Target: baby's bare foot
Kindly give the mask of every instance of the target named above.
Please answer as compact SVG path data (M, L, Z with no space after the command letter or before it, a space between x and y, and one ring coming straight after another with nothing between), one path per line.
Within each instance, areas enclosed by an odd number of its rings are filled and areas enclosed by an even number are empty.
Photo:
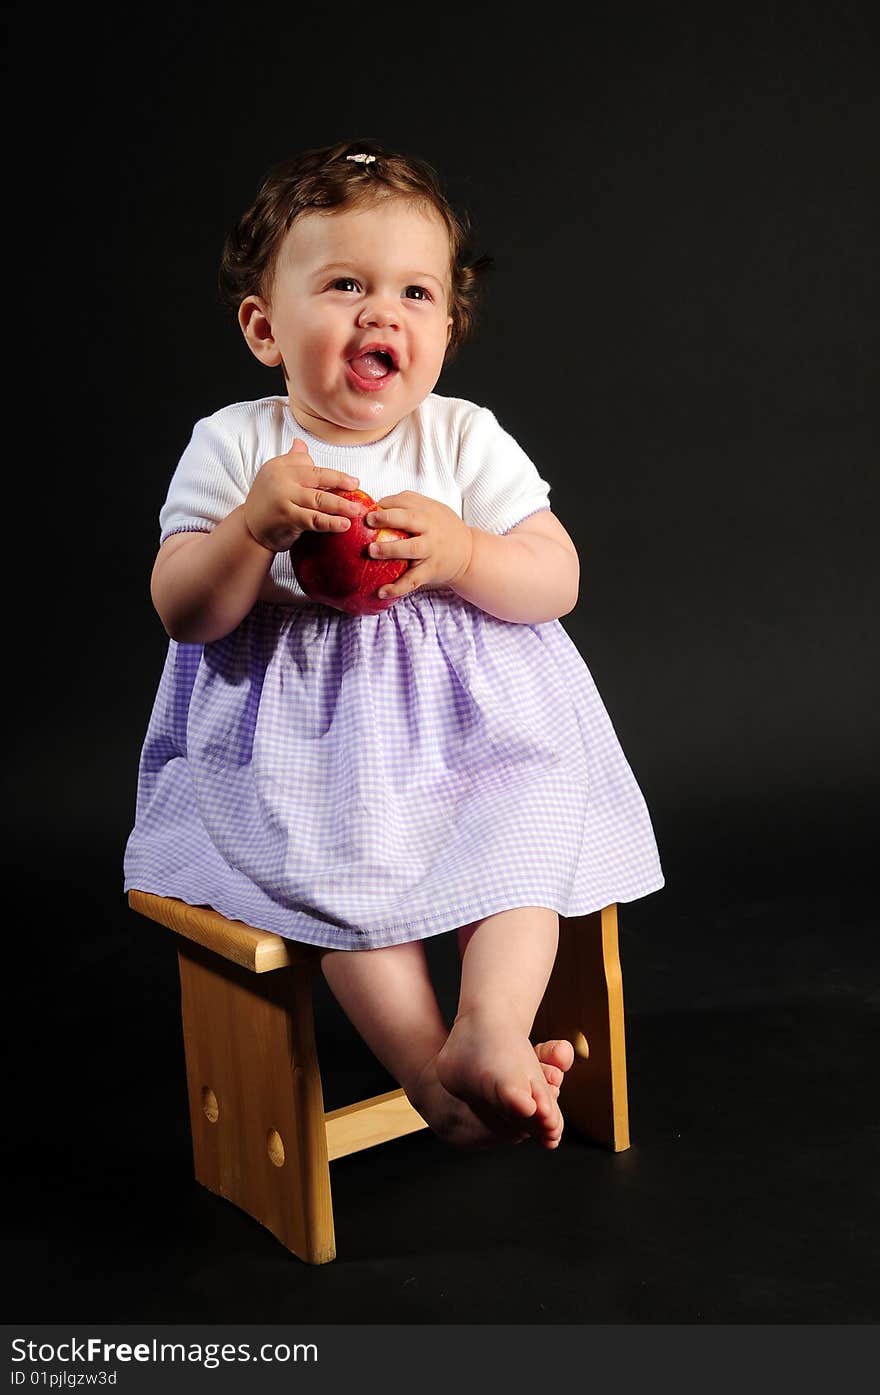
M436 1057L432 1057L425 1065L418 1076L405 1090L410 1102L438 1138L453 1147L474 1150L502 1144L519 1143L528 1138L530 1133L515 1124L492 1127L475 1113L468 1103L450 1093L440 1081L437 1074Z
M556 1148L562 1135L563 1120L557 1101L563 1073L569 1068L574 1055L569 1043L544 1043L537 1049L509 1022L474 1011L456 1017L447 1041L436 1057L437 1078L449 1094L463 1101L491 1132L504 1136L512 1129L528 1133L547 1148Z
M452 1146L465 1149L478 1149L496 1145L522 1142L530 1136L530 1132L521 1128L517 1122L500 1124L496 1119L491 1126L476 1114L465 1101L451 1094L441 1083L437 1074L436 1057L432 1057L407 1091L410 1101L438 1137ZM557 1099L565 1071L570 1068L574 1054L570 1043L562 1040L536 1044L533 1049L553 1098Z
M565 1074L572 1066L574 1059L574 1049L572 1043L561 1038L534 1045L535 1053L542 1065L546 1079L551 1086L560 1087Z
M565 1072L569 1070L574 1060L574 1050L571 1043L563 1039L558 1039L534 1045L534 1050L555 1101L558 1097ZM543 1141L547 1147L557 1147L561 1138L563 1119L560 1111L558 1132Z

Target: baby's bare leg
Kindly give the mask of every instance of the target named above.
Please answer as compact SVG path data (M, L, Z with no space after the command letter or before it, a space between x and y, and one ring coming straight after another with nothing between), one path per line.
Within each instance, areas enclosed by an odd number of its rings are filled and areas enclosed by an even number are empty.
M408 1098L432 1129L443 1140L459 1147L475 1147L523 1136L522 1127L505 1120L491 1125L479 1119L465 1099L450 1094L438 1078L434 1063L450 1032L442 1015L432 983L423 943L414 942L361 951L326 951L322 956L322 969L333 994L372 1052L404 1089Z
M573 1048L569 1042L544 1043L537 1055L528 1038L553 966L558 943L558 914L544 907L524 907L503 911L462 928L458 935L462 959L459 1009L450 1033L437 1058L437 1076L450 1093L465 1101L491 1130L519 1125L551 1149L559 1144L563 1123L557 1100L558 1090L546 1066L551 1063L561 1075L573 1061Z

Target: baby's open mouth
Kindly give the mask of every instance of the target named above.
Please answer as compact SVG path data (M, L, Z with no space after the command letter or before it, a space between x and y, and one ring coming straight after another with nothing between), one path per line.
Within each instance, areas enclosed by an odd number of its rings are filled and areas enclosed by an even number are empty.
M372 380L383 378L397 370L390 355L383 350L374 350L363 353L349 361L354 372L359 376L365 379Z

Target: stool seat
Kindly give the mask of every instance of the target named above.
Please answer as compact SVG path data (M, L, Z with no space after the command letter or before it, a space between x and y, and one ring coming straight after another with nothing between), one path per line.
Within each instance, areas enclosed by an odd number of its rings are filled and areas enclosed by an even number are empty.
M172 930L176 937L181 993L181 1007L195 1180L234 1203L270 1230L292 1252L308 1263L326 1263L336 1256L329 1161L428 1127L400 1089L325 1113L313 1018L312 976L320 968L321 950L224 917L212 909L132 889L127 898L133 911ZM567 1126L616 1151L629 1147L622 987L618 950L616 905L583 917L560 920L560 937L554 970L535 1019L533 1040L567 1037L575 1046L575 1061L559 1093Z
M131 908L219 955L259 974L297 964L312 964L320 955L315 947L286 939L271 932L254 928L241 921L227 919L209 907L190 905L179 900L134 890L127 896Z

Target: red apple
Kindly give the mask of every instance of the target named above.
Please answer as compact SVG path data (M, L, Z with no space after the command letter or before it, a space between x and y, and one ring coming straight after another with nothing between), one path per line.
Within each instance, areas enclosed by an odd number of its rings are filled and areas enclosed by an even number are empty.
M394 558L377 559L370 556L368 550L372 542L406 538L412 536L408 532L390 528L373 528L366 525L363 518L377 505L370 495L361 490L336 489L331 492L362 505L360 516L351 518L349 529L337 532L304 531L289 550L297 582L310 599L356 615L375 614L385 610L395 603L396 597L380 600L375 593L384 584L392 584L409 566L408 559Z

